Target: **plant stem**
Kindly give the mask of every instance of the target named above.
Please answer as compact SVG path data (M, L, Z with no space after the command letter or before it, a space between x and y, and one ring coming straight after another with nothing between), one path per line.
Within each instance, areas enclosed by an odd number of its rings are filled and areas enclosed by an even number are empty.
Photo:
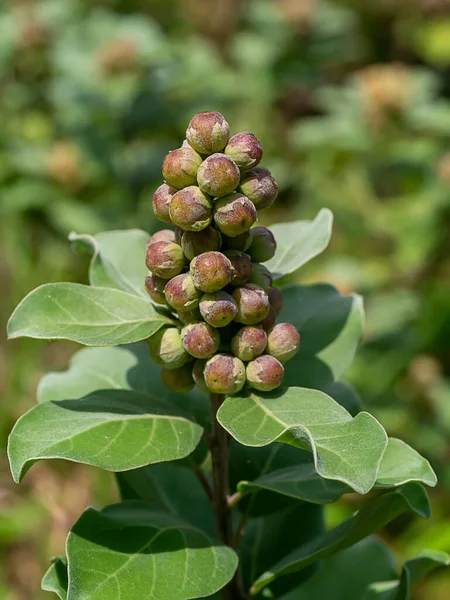
M210 448L212 463L213 485L213 504L217 527L221 540L228 546L233 547L233 535L231 515L231 511L228 505L229 492L228 471L229 446L230 442L229 434L221 426L217 420L217 412L225 398L222 394L210 394L210 399L212 411L212 432ZM225 600L245 600L245 596L241 589L240 580L240 574L238 570L234 577L226 587L220 591Z

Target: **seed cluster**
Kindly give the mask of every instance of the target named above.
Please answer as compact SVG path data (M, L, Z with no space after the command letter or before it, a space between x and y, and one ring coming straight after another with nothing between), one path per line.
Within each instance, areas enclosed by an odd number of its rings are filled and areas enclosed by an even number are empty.
M162 379L167 387L175 391L188 391L196 385L204 391L223 394L235 394L246 384L260 391L271 391L282 383L284 372L283 363L293 357L299 348L300 337L294 326L288 323L275 323L284 302L280 291L274 287L271 272L262 264L274 256L276 248L274 236L268 229L255 225L258 210L271 206L278 194L277 183L268 169L258 166L263 154L260 143L252 133L242 132L230 137L229 125L220 113L212 111L196 114L189 124L182 147L168 153L163 162L162 172L165 181L153 195L153 209L158 219L175 229L164 229L154 234L147 245L146 262L149 272L144 283L153 302L167 306L178 320L178 325L164 328L150 339L150 353L153 360L163 366Z

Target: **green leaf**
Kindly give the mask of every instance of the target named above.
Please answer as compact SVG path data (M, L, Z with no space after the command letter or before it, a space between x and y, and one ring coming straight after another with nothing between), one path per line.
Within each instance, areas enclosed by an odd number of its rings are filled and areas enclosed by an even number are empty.
M54 592L62 600L67 600L68 581L67 566L67 561L65 557L53 559L52 564L47 571L44 576L41 583L42 590Z
M281 600L360 600L369 584L379 579L388 579L395 576L395 562L392 554L386 544L376 537L369 537L349 548L325 560L313 577L286 595L282 596Z
M450 557L447 553L431 550L424 550L414 559L406 561L403 567L401 576L399 580L383 581L370 584L362 600L410 600L412 588L429 574L433 570L439 567L450 565Z
M242 568L245 589L248 590L257 577L261 575L274 564L309 540L323 534L324 530L323 509L316 505L305 503L291 502L288 506L271 514L251 519L247 525L240 550L240 560ZM293 535L293 527L295 527L295 535ZM294 526L301 523L300 527Z
M157 312L150 302L118 290L91 287L74 283L43 284L26 296L16 308L8 323L8 338L27 337L49 339L68 339L90 346L100 346L126 344L148 338L155 333L165 324L171 324L170 320Z
M339 379L352 362L363 332L364 316L362 299L359 295L341 296L335 288L324 283L306 286L290 286L283 289L284 305L279 320L293 323L301 334L300 349L295 358L287 363L285 381L287 386L298 385L309 387L302 381L311 379L311 368L316 372L319 385L325 386L335 379Z
M175 406L179 406L180 410L194 416L196 421L204 427L208 427L210 423L211 411L208 397L196 388L192 392L182 394L170 392L162 383L160 377L160 367L150 359L147 343L137 343L124 346L81 349L73 355L66 371L46 374L39 383L37 394L39 402L80 399L99 390L116 389L133 390L144 393L149 394L148 402L151 403L153 397L168 401Z
M388 487L399 486L412 481L420 482L429 486L434 487L437 483L437 478L429 462L416 451L403 441L396 438L390 438L389 442L383 457L377 479L377 487Z
M419 483L409 483L397 490L386 493L367 502L359 512L333 529L316 538L311 540L269 568L265 573L261 575L251 588L251 595L255 596L265 587L280 577L300 571L307 566L349 547L381 528L407 510L411 510L424 518L430 518L430 504L425 490Z
M303 462L273 470L264 474L252 481L241 480L236 487L243 494L253 493L260 490L266 490L309 502L324 504L333 502L344 494L353 491L348 486L340 482L325 480L318 474L312 462ZM436 476L429 462L413 449L401 440L390 438L379 469L375 487L397 487L411 481L415 481L431 486L435 486L437 482Z
M122 500L141 500L147 502L152 510L163 511L183 519L205 532L212 535L217 535L211 504L199 481L191 469L178 463L166 463L162 464L152 465L117 474ZM186 502L187 493L189 498Z
M202 428L180 412L176 407L158 397L129 390L103 390L88 395L82 399L45 402L34 407L18 420L9 437L8 452L13 478L18 483L34 462L41 459L62 458L95 466L112 471L122 471L140 467L152 463L175 460L189 455L196 448L202 433Z
M286 223L273 224L270 228L276 239L277 249L274 257L266 263L267 268L271 271L274 279L280 281L295 274L303 265L327 248L331 235L333 216L329 209L321 209L313 221L307 221L303 220Z
M82 515L69 534L67 541L67 551L69 570L69 591L68 600L109 600L116 598L135 600L147 598L166 598L172 600L185 600L213 594L229 582L237 568L237 557L232 549L224 546L191 525L174 516L153 511L145 504L132 502L108 507L101 511L89 509Z
M380 463L387 444L387 435L377 420L368 413L361 412L354 418L342 407L330 397L320 391L293 387L295 388L282 388L263 395L249 392L227 398L218 411L218 420L222 425L239 443L249 446L264 446L276 441L287 443L312 452L316 469L323 478L341 481L360 493L367 493L375 483Z
M69 237L70 241L86 246L92 254L89 272L90 286L114 288L149 299L143 284L148 271L145 264L146 245L150 237L147 232L137 229L128 230L108 231L93 235L71 233Z

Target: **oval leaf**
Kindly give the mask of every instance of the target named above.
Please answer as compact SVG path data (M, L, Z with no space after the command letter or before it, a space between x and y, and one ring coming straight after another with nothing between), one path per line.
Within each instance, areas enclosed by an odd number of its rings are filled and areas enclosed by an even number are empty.
M376 419L367 413L361 412L354 418L342 407L330 397L320 391L293 387L295 388L282 388L270 393L262 395L252 392L227 398L218 411L218 420L238 442L250 446L264 446L276 441L287 443L312 452L316 469L323 478L341 481L360 493L367 493L375 483L380 463L387 444L387 436L383 428Z
M171 324L170 319L159 314L149 301L118 290L91 287L74 283L43 284L26 296L16 308L8 323L8 338L27 337L49 339L68 339L90 346L100 346L124 344L146 339L155 333L165 324Z
M73 232L68 236L70 241L87 246L92 255L89 271L89 279L91 286L114 288L149 299L143 284L148 271L145 264L146 245L151 235L138 229L101 232L95 236L84 234L77 234Z
M265 587L275 581L279 577L300 571L314 562L332 555L353 545L384 526L405 511L411 510L424 518L430 518L430 504L425 490L420 484L410 483L398 489L375 498L366 503L359 512L336 527L311 540L284 558L261 575L253 585L250 591L251 596L255 596Z
M167 402L159 398L127 390L105 390L91 394L80 400L70 400L43 403L33 408L18 420L9 437L8 454L14 480L18 483L34 462L40 459L62 458L95 466L112 471L122 471L137 468L148 464L179 459L189 455L196 447L203 431L201 427L187 418Z
M237 567L237 557L233 550L221 544L197 529L174 516L151 511L146 504L133 502L108 507L100 512L89 508L74 526L67 539L69 582L68 600L111 600L119 597L125 600L141 600L145 598L184 600L211 595L227 584L232 578Z
M278 320L293 323L301 335L301 342L299 352L286 366L285 384L289 386L298 385L305 387L318 387L322 389L334 379L339 379L351 364L363 333L364 317L362 299L359 295L343 296L333 287L327 284L318 284L305 286L295 285L283 289L284 305Z
M277 242L277 249L274 257L266 263L267 268L272 272L274 280L282 280L293 275L307 262L322 252L328 245L331 235L333 216L329 209L322 209L313 221L302 220L293 222L276 224L272 225L270 229L274 235Z

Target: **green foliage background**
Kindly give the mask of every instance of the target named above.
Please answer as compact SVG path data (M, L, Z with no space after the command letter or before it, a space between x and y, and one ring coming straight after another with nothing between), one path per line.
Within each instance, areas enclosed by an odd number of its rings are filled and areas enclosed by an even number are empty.
M347 378L358 389L370 411L382 421L391 435L403 438L431 460L441 484L431 493L435 516L431 524L402 518L382 533L403 560L425 546L450 552L450 443L450 237L450 23L447 0L374 0L370 2L303 0L9 0L0 7L0 263L1 285L0 310L0 598L7 600L40 600L39 581L49 555L61 554L67 531L86 504L107 504L116 497L112 478L87 467L38 464L19 489L12 483L4 453L6 438L15 419L33 404L37 380L45 370L63 368L76 345L68 343L19 340L5 344L5 322L19 300L36 285L51 281L85 281L87 258L73 252L66 238L72 230L85 233L132 227L153 231L159 227L151 210L151 195L160 181L160 166L166 151L180 145L187 122L196 111L213 109L224 112L233 130L253 130L265 149L264 163L274 172L281 189L279 201L263 217L267 223L314 216L325 205L336 214L331 249L302 270L300 282L330 281L342 292L357 291L366 297L367 327L364 343ZM449 597L450 577L444 570L417 589L417 598L439 600ZM354 510L348 498L327 512L329 523L337 523Z

